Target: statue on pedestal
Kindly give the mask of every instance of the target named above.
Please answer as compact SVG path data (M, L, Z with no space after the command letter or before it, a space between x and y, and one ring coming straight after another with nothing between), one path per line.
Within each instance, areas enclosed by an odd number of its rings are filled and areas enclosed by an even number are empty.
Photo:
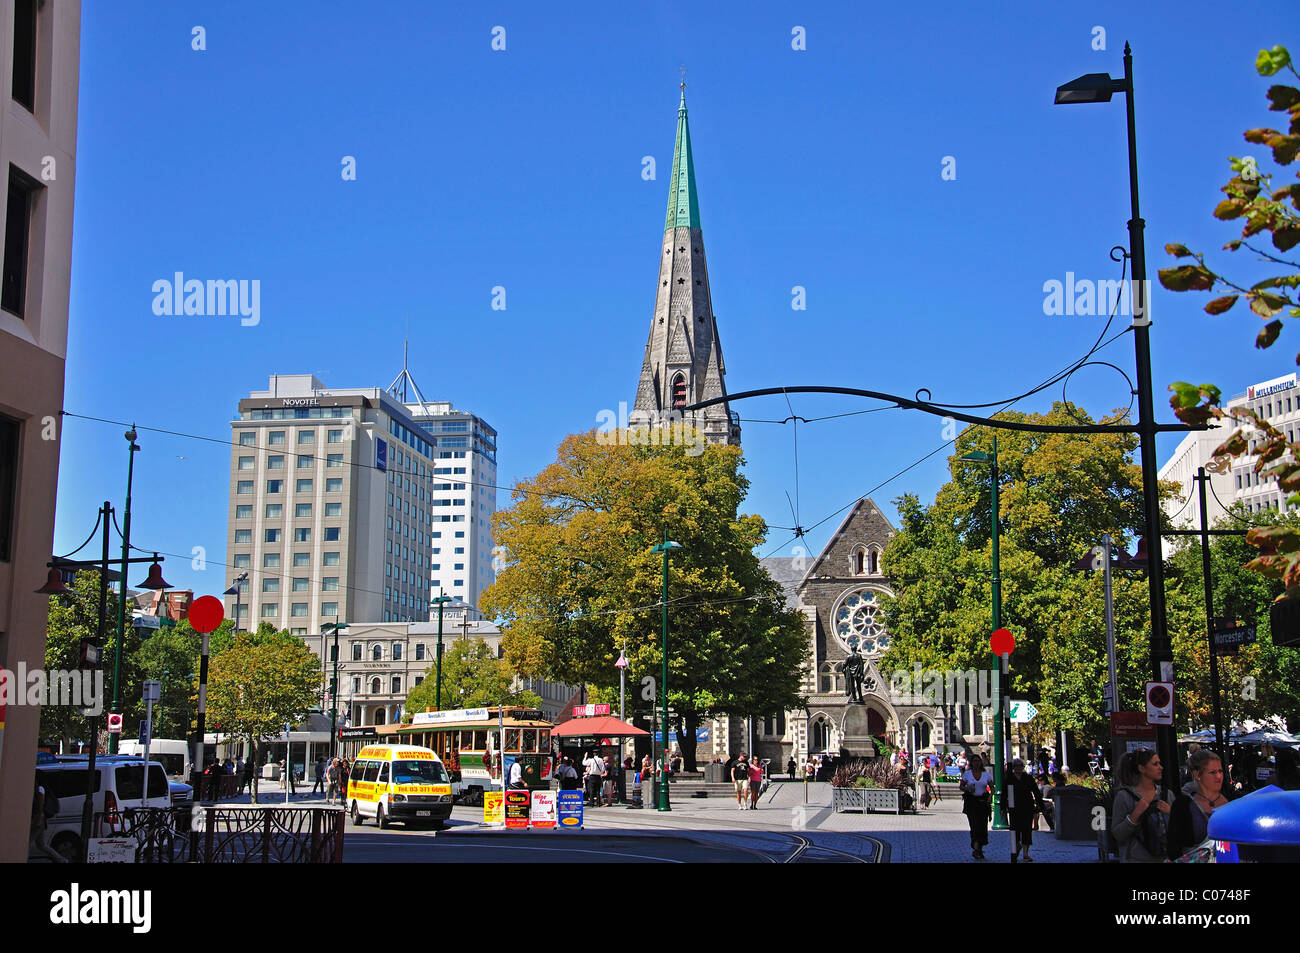
M865 703L862 693L862 689L866 666L864 657L856 650L860 641L854 636L849 638L850 655L837 666L837 670L844 674L846 682L845 692L849 703Z

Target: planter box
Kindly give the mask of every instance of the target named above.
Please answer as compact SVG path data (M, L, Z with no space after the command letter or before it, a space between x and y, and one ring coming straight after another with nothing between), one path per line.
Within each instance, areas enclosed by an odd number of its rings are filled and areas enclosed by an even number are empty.
M835 812L851 811L901 813L900 792L896 789L850 788L832 788L832 807Z

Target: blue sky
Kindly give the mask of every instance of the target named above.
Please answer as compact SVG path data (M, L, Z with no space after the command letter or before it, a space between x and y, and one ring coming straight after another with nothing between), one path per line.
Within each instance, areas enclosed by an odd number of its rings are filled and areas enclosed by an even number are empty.
M595 427L597 413L633 398L654 301L681 65L685 65L703 231L730 392L777 385L838 384L967 404L1021 393L1087 352L1105 318L1043 314L1044 281L1118 278L1108 249L1127 242L1128 196L1122 97L1107 105L1052 107L1054 87L1088 71L1121 75L1123 41L1134 44L1140 181L1152 277L1168 241L1216 251L1234 232L1211 218L1230 154L1267 154L1242 142L1241 131L1270 122L1253 59L1259 48L1292 39L1267 26L1278 17L1228 17L1212 3L835 4L715 3L572 4L563 8L514 3L442 7L402 0L375 8L341 3L85 3L83 13L74 249L65 411L227 440L237 401L276 373L316 373L328 386L386 386L398 372L408 323L412 369L426 395L482 415L500 431L499 482L507 486L544 468L565 435ZM170 558L165 575L174 586L219 593L227 518L229 447L142 430L135 480L134 543L174 554L207 548L207 572ZM799 523L815 524L943 443L937 418L890 410L799 426ZM1239 309L1214 319L1200 310L1206 298L1155 291L1152 337L1158 416L1171 420L1162 389L1172 380L1216 381L1227 394L1294 369L1286 336L1270 353L1253 350L1256 320ZM124 496L126 449L121 427L67 417L63 436L55 548L64 553L85 538L100 502ZM791 426L746 422L743 445L753 486L745 509L788 527L796 479ZM261 319L154 315L152 283L180 270L188 277L260 280ZM1126 383L1113 372L1090 367L1073 378L1068 395L1096 415L1128 403ZM947 475L944 451L872 494L887 513L903 491L929 500ZM796 397L803 418L874 406L846 398ZM785 401L770 398L733 405L748 420L785 418ZM1131 335L1101 353L1132 372ZM815 554L840 520L826 520L803 544ZM1016 406L1043 411L1059 387ZM506 288L506 311L491 310L493 286ZM356 181L342 180L342 157L356 157ZM193 27L206 29L206 51L191 49ZM793 287L806 288L806 310L791 309ZM493 27L505 27L505 51L491 50ZM642 179L645 155L657 160L657 179ZM956 159L956 179L940 177L945 155ZM804 27L807 49L792 50L793 28ZM1105 51L1092 50L1096 26L1105 28ZM791 537L774 529L765 555Z

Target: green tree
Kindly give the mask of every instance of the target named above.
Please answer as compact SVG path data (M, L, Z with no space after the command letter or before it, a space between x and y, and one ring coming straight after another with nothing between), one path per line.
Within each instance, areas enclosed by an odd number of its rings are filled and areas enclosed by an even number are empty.
M50 596L47 622L46 671L77 671L82 640L95 638L98 615L100 573L94 569L76 572L67 596ZM86 740L87 722L75 707L46 705L41 712L41 738L68 745L75 739ZM117 597L110 583L108 591L105 630L106 643L102 651L103 707L106 712L110 704L116 645ZM122 666L123 700L131 697L130 690L133 685L138 695L139 673L129 655L140 644L134 629L128 626L124 643L127 651Z
M480 639L460 638L450 643L444 652L442 696L443 709L482 707L492 707L504 703L532 708L541 706L541 698L530 690L513 690L515 674L506 660L497 658L489 645ZM403 709L408 715L436 708L436 663L428 668L421 683L410 690Z
M300 640L286 632L260 631L254 634L241 633L233 638L230 646L211 660L207 688L207 717L212 728L249 739L252 763L258 763L257 746L259 741L281 734L286 724L298 724L319 701L321 680L320 661Z
M670 555L669 704L681 720L678 739L689 768L694 766L696 726L714 713L761 716L804 704L799 691L808 658L803 616L786 608L781 590L760 565L753 549L764 541L767 527L759 516L738 514L749 483L740 473L741 453L737 447L654 447L614 443L614 436L589 433L565 439L556 462L512 492L513 506L494 515L494 535L507 554L506 566L481 598L481 608L503 620L506 657L519 673L616 689L618 650L626 641L634 696L646 702L655 697L662 657L660 643L661 557L650 549L667 537L684 546Z

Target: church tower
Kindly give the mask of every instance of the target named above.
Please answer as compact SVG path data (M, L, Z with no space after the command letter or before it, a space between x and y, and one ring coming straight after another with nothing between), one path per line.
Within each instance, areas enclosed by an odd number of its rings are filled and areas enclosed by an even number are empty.
M712 304L704 252L683 82L676 134L668 207L660 257L656 301L634 407L628 419L631 424L665 425L680 418L681 408L698 401L725 396L725 371ZM726 402L685 414L685 423L700 429L710 444L740 444L739 415L733 417Z

